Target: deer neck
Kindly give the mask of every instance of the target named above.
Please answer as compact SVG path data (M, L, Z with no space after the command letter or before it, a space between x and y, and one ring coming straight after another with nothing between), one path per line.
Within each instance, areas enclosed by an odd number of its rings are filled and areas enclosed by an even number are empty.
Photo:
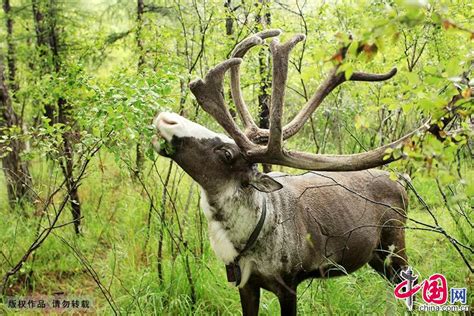
M216 254L224 263L229 264L238 256L248 241L259 220L262 213L262 206L263 194L251 188L242 188L238 185L229 184L227 187L223 188L218 192L211 194L202 188L201 201L201 206L208 221L210 242L212 247Z

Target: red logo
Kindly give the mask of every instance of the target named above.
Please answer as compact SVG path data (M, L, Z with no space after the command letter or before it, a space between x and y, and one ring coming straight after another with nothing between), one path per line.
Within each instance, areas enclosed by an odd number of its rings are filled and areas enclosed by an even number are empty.
M404 280L395 287L394 292L395 297L399 299L404 299L409 310L412 311L413 305L413 300L416 293L423 289L422 294L423 300L428 303L439 305L445 304L448 299L448 287L446 279L442 274L437 273L430 276L429 279L424 280L419 284L415 284L415 282L418 278L409 267L407 270L401 272L400 276Z
M441 274L433 274L429 279L424 281L423 294L423 300L427 303L431 303L441 305L446 303L448 299L448 290L446 278Z

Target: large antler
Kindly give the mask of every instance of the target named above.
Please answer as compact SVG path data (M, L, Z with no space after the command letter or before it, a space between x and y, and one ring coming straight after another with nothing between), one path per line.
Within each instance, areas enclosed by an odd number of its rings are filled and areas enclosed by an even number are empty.
M411 133L389 144L363 153L347 155L325 155L286 150L283 146L283 141L295 135L329 94L338 86L346 81L382 81L392 78L397 72L396 68L385 74L374 74L354 72L347 80L343 72L338 72L339 65L336 65L327 78L319 87L299 113L286 125L282 127L283 108L288 70L289 53L297 44L305 39L305 35L296 35L286 43L280 44L276 37L281 34L281 30L267 30L249 37L238 44L232 53L231 58L221 63L209 71L204 80L198 79L190 82L190 88L203 109L217 120L217 121L235 141L249 161L262 163L282 165L307 170L346 171L361 170L380 166L398 159L392 156L385 160L387 149L396 147L408 140L414 134L425 131L430 127L427 123ZM245 54L253 47L262 43L265 39L273 37L270 47L273 59L273 76L270 115L270 129L262 129L257 126L252 118L244 100L240 86L240 65ZM225 103L223 93L223 87L224 73L230 69L231 76L231 94L237 110L245 129L243 133L234 121Z

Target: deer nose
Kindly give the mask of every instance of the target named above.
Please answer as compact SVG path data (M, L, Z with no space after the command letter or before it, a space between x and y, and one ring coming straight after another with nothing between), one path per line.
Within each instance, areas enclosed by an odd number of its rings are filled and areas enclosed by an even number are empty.
M178 124L178 120L174 117L173 117L172 113L162 112L156 117L154 121L154 125L159 129L161 128L159 127L172 126L176 125Z
M174 120L169 118L163 118L162 121L164 124L169 125L175 125L179 123Z
M163 112L156 116L154 120L154 124L159 134L167 140L170 141L173 136L177 133L182 126L183 121L181 117L174 113L167 112Z
M163 112L158 117L159 121L160 119L160 124L165 125L171 125L169 126L177 125L178 123L178 121L176 117L171 113Z

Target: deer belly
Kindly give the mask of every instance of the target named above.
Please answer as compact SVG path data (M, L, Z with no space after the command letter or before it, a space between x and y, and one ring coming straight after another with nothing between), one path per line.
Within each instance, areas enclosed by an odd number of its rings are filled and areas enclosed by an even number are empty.
M318 269L322 277L327 277L343 275L350 273L358 269L370 261L373 255L373 252L378 243L379 238L373 238L374 235L379 233L376 229L366 228L361 231L344 234L337 236L329 236L321 239L321 243L318 248L320 249L321 255L320 261L318 264Z

